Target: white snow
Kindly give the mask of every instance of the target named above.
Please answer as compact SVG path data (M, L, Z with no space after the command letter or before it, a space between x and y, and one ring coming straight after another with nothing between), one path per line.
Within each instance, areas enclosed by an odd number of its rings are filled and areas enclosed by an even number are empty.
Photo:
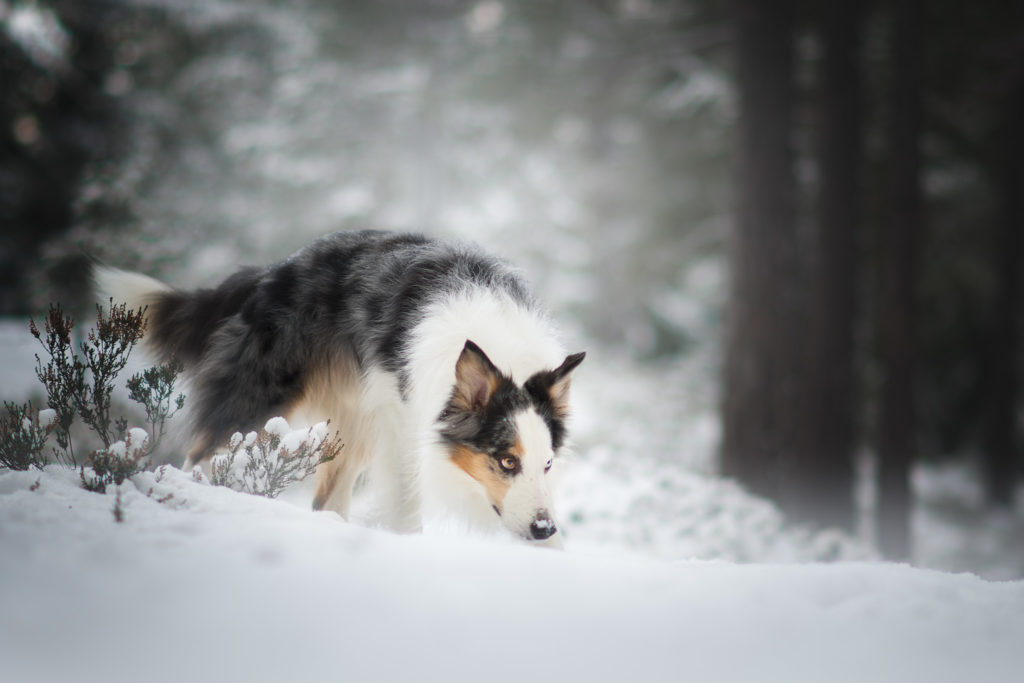
M134 427L128 430L128 443L134 452L145 448L149 441L149 434L145 429Z
M292 431L291 428L285 418L277 416L272 418L266 422L264 429L267 433L275 436L282 437Z
M84 492L74 471L4 472L0 478L0 669L9 681L231 680L660 681L1016 681L1024 664L1024 582L989 583L978 578L881 563L742 565L717 561L660 561L628 553L606 558L577 553L552 551L488 539L397 535L345 523L335 516L195 482L190 475L169 468L139 475L121 488L125 522L116 524L110 511L115 497Z
M48 69L55 69L64 67L71 42L66 32L52 11L32 3L10 3L5 0L0 0L0 28L39 65Z
M138 460L144 453L149 441L149 434L145 429L135 427L128 429L125 440L118 440L105 449L108 454L122 460L129 459Z
M326 422L319 422L306 429L293 429L289 428L287 432L281 435L281 448L290 453L294 454L299 452L302 448L307 447L314 450L318 445L324 441L329 432L329 428ZM269 432L269 428L264 428Z
M122 460L127 457L127 446L125 441L118 440L112 444L105 450L111 455Z
M38 414L38 423L41 428L45 429L53 425L57 417L56 411L47 407L46 409L40 410Z
M0 399L14 401L23 401L30 397L45 396L43 389L39 383L35 373L35 354L45 355L39 343L28 333L28 321L21 319L0 319L0 351L2 359L0 363ZM42 407L39 400L35 400L37 407Z

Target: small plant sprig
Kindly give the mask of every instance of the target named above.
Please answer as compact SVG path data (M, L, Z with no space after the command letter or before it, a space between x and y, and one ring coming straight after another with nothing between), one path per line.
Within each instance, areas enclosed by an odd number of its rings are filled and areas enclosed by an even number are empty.
M183 364L177 358L173 358L166 364L152 367L134 375L127 382L130 399L142 405L145 411L152 441L148 448L148 452L155 450L164 437L167 420L183 408L185 400L184 394L174 395L176 379L183 369Z
M143 335L146 327L145 309L131 310L124 304L115 304L110 299L108 315L104 315L103 308L97 304L97 325L90 330L81 345L81 352L91 380L78 397L78 411L83 420L100 438L105 448L109 448L113 442L124 438L128 422L122 418L111 420L111 399L117 375L125 368L132 350Z
M85 390L85 365L74 352L71 339L74 322L70 317L65 316L60 306L51 305L44 323L45 340L41 334L34 320L30 320L29 328L31 333L43 346L49 358L46 364L36 354L36 375L47 391L47 403L56 413L54 433L59 449L53 451L57 460L71 466L77 465L70 430L76 416L77 406Z
M343 446L339 434L329 438L328 422L319 423L307 430L291 431L285 419L278 417L271 419L260 432L249 432L246 436L236 432L231 438L228 451L214 457L211 463L211 483L260 496L275 498L291 484L303 480L314 473L317 466L332 460L339 454ZM242 463L237 457L244 452L245 459Z

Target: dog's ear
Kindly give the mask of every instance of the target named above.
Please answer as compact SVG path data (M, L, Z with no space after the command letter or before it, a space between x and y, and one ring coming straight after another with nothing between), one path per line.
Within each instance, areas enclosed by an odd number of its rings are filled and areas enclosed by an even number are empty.
M456 364L455 372L456 380L452 402L455 407L467 412L474 412L487 405L491 397L497 389L501 380L501 374L482 350L474 342L467 340Z
M585 352L580 352L566 357L562 364L553 370L537 373L528 380L525 386L531 393L541 399L550 401L556 415L564 418L568 412L568 403L571 373L585 358Z

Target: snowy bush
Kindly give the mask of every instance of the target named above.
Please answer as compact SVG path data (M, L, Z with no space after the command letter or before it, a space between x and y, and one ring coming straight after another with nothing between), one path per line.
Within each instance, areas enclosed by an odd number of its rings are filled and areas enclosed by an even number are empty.
M96 323L76 348L72 341L74 322L59 306L51 305L41 331L33 319L28 328L45 350L46 362L36 355L36 374L46 390L48 409L36 412L30 403L22 405L5 403L6 413L0 420L0 466L12 469L41 468L51 459L68 466L79 468L82 486L90 491L103 492L112 484L119 486L125 479L145 470L149 457L163 435L167 419L183 407L184 395L174 393L175 382L183 366L175 361L143 371L127 381L129 397L144 408L149 429L129 428L127 419L112 415L112 396L118 376L126 367L130 353L143 336L146 322L144 309L129 310L125 304L115 305L111 301L108 309L98 306ZM71 433L72 427L79 419L100 443L80 462ZM56 443L48 455L44 451L51 433ZM115 518L121 519L119 502L115 507Z
M37 356L37 376L46 388L49 407L57 412L55 435L62 453L54 451L58 458L73 465L78 464L69 430L77 416L97 435L106 448L123 436L127 424L111 417L111 400L116 376L123 370L133 347L142 337L145 325L144 310L129 311L124 303L116 306L111 303L107 316L98 305L96 326L89 331L76 352L71 340L74 321L57 306L50 306L44 325L45 336L32 319L29 330L43 346L48 357L46 364Z
M89 469L81 468L80 475L83 487L91 491L103 493L109 484L119 485L126 479L144 470L148 462L146 456L149 452L149 434L142 428L133 428L128 430L125 439L115 442L104 448L95 450L88 457Z
M36 411L30 402L22 405L4 401L5 414L0 419L0 466L16 470L26 470L33 466L41 470L46 462L46 457L43 453L47 437L55 419L55 411L49 409L40 411Z
M237 432L231 437L228 451L214 456L211 465L211 483L274 499L291 484L302 480L314 473L316 466L334 459L342 448L339 435L329 438L328 422L321 422L306 430L293 430L282 416L269 419L260 433L250 432L244 436Z

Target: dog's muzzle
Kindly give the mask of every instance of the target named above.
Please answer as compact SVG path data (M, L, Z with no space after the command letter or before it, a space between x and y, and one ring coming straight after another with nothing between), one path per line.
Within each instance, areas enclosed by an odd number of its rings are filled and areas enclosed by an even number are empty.
M557 532L557 527L546 510L542 509L537 514L530 526L530 532L533 539L542 540L549 538Z

